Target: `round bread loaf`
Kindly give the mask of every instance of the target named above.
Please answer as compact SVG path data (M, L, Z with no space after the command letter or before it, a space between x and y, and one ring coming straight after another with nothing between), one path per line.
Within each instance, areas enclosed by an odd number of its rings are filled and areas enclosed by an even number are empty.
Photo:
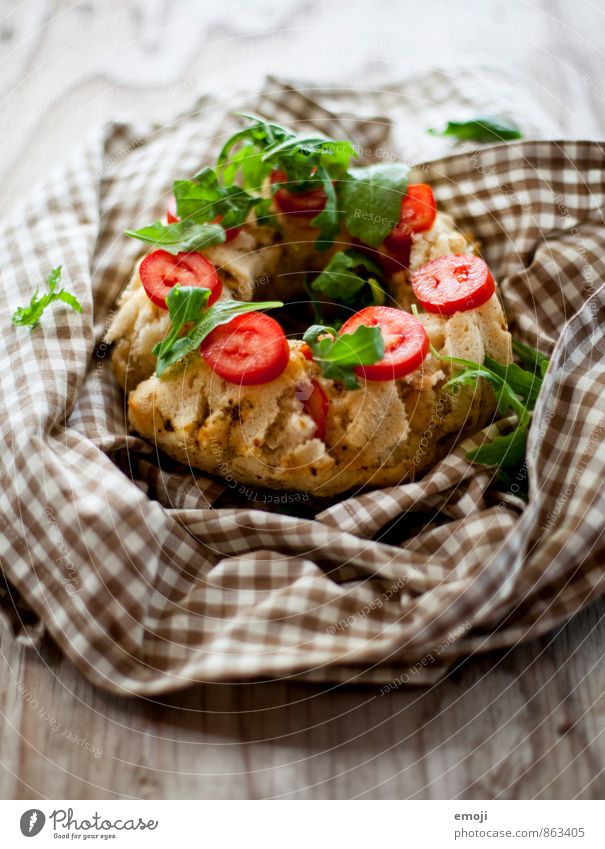
M116 377L128 394L130 426L168 455L188 465L239 483L268 488L302 490L325 497L359 487L391 485L412 477L438 461L458 439L483 427L496 410L492 389L480 380L475 387L445 386L452 373L448 362L429 354L420 368L403 378L385 381L363 381L355 392L325 377L316 363L302 355L303 342L291 339L289 364L279 377L264 385L242 386L224 381L198 356L170 367L160 378L154 374L156 362L151 350L168 332L169 315L149 301L141 284L137 265L120 301L106 338L114 344L112 360ZM287 280L289 293L297 293L296 271L312 269L320 262L309 240L297 240L295 232L288 232L288 240L277 241L268 228L253 227L242 230L231 243L203 251L215 264L223 283L222 299L250 300L260 290L263 298L283 292ZM446 317L422 312L419 316L435 349L442 354L482 363L486 354L506 364L512 360L511 339L497 292L482 306ZM408 274L439 255L473 253L474 247L446 215L438 214L430 230L413 235L409 269L393 274L389 288L393 306L408 310L415 301ZM316 437L316 424L304 408L316 382L329 400L325 438Z

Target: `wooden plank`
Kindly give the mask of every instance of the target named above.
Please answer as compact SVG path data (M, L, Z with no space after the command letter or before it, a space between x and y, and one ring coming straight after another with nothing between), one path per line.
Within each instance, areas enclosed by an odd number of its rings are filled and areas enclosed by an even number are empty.
M141 798L510 798L602 798L605 792L604 765L605 670L600 660L605 633L604 602L584 612L555 636L466 662L461 669L429 690L413 689L380 696L378 688L325 688L286 683L195 687L154 702L116 698L92 689L50 643L37 655L2 636L3 661L0 673L4 725L1 740L0 791L4 797ZM13 669L26 688L17 697Z

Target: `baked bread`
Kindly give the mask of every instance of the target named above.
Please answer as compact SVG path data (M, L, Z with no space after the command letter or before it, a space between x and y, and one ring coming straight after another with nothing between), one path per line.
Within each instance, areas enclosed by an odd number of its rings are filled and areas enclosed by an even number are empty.
M496 407L493 390L481 380L473 386L446 386L455 368L447 358L454 357L482 364L486 355L505 364L512 360L511 340L497 290L480 305L447 314L417 312L432 346L419 367L397 379L363 380L359 389L347 389L341 380L328 378L300 339L288 339L289 359L281 374L259 385L242 385L222 378L201 356L191 356L172 365L158 378L153 347L165 337L170 325L169 313L151 301L143 287L137 263L106 336L114 345L112 360L115 376L128 394L129 425L167 454L189 466L223 477L231 485L243 484L275 489L302 490L325 497L356 488L390 485L413 477L438 461L458 439L485 426ZM214 264L222 283L221 299L248 301L260 290L264 299L285 292L296 295L301 291L297 271L319 270L337 250L319 252L308 235L309 222L291 219L281 229L257 226L251 218L230 242L203 252ZM404 311L419 305L410 281L412 273L439 257L476 253L474 246L447 215L437 214L429 228L411 235L408 266L390 274L386 287L390 305ZM318 385L328 408L321 435L306 403ZM338 238L351 240L346 231Z

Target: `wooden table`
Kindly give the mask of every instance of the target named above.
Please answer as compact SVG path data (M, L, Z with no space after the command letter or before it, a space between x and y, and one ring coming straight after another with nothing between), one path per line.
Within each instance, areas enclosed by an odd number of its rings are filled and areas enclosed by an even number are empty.
M377 688L329 688L289 683L199 687L155 701L120 699L92 689L48 640L39 652L25 649L0 625L0 796L4 798L274 798L602 798L605 794L605 669L600 648L605 645L604 602L596 603L554 634L511 650L467 661L434 688L402 690L381 697ZM158 110L184 108L195 92L237 84L255 85L265 73L346 79L359 72L369 81L386 72L400 74L436 61L491 60L522 70L571 136L598 138L605 114L605 83L602 76L605 14L594 2L483 2L406 3L384 0L371 5L354 0L326 4L317 0L228 5L209 2L29 1L0 12L1 85L0 138L5 212L92 124L115 117L157 117Z

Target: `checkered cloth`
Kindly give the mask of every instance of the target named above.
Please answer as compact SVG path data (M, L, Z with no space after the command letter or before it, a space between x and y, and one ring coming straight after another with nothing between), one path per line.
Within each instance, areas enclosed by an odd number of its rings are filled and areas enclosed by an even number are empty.
M551 629L604 591L605 296L600 283L605 274L605 160L597 143L531 141L549 122L535 107L525 109L518 88L499 77L465 71L456 75L432 74L380 92L311 89L270 80L261 96L224 105L204 97L190 113L163 127L114 124L90 137L59 172L4 224L2 245L2 415L1 559L5 610L21 639L37 640L44 629L92 682L116 693L151 694L199 682L286 677L379 684L382 689L431 681L461 655L509 645ZM167 460L126 428L124 398L113 377L103 336L117 297L142 247L121 235L125 228L160 216L173 180L208 162L234 123L229 110L250 107L279 121L351 137L367 160L399 155L417 161L422 146L431 161L421 168L422 180L433 185L439 205L480 240L485 257L500 282L513 333L553 356L535 414L528 445L529 506L516 496L524 481L500 492L492 472L466 463L465 451L486 437L484 432L453 451L420 481L320 504L289 499L273 505L261 491L238 496L221 482ZM497 110L519 120L530 140L444 155L450 144L427 136L424 129L450 118ZM35 330L11 327L10 315L59 263L64 267L63 284L83 302L82 316L56 303Z

